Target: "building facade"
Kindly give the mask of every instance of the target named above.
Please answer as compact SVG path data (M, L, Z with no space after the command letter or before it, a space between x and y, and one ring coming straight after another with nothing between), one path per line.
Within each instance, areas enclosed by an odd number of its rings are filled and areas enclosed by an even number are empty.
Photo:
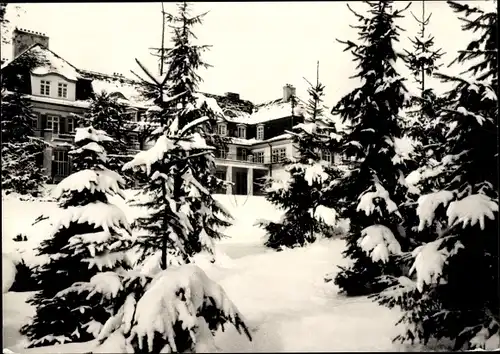
M148 107L148 103L141 100L135 82L119 74L109 75L76 68L48 48L49 38L44 34L17 28L13 31L13 59L3 64L1 70L3 75L16 66L10 64L21 56L31 52L46 58L46 63L28 73L17 73L26 76L24 92L30 99L36 116L33 125L36 135L42 138L49 143L43 154L43 168L55 184L71 173L71 162L68 153L74 140L75 129L80 123L77 118L83 115L89 107L92 95L102 91L114 96L128 107L127 112L129 119L133 122L140 121ZM232 187L219 193L246 195L255 195L262 194L262 187L266 177L285 178L284 160L296 156L297 152L287 131L291 130L293 126L304 121L304 107L290 98L295 95L295 88L290 85L284 85L281 97L263 104L254 105L251 101L242 100L237 93L227 93L223 95L203 94L207 99L216 101L222 112L216 126L212 128L228 143L216 150L216 173L218 177L233 183ZM148 148L152 142L142 141L132 131L130 136L135 137L133 149ZM331 156L325 155L325 160L333 162Z

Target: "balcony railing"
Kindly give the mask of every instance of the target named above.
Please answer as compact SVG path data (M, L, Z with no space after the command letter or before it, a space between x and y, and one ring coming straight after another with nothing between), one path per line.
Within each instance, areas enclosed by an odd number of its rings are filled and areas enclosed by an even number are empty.
M218 159L233 161L244 162L254 164L262 164L264 165L273 163L274 164L278 164L284 161L276 157L273 159L269 156L264 155L264 156L249 155L245 156L235 154L227 153L223 154L218 151L214 156Z
M74 133L56 133L49 129L43 129L45 130L37 129L35 131L35 136L39 137L43 137L45 140L49 141L53 140L56 141L73 142L75 135Z

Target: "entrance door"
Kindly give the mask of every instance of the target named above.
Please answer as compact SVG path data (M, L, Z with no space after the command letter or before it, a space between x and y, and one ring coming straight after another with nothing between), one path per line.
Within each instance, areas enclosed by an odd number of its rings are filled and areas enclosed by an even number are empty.
M247 193L247 172L245 171L236 171L236 193L234 194L241 195L246 195Z

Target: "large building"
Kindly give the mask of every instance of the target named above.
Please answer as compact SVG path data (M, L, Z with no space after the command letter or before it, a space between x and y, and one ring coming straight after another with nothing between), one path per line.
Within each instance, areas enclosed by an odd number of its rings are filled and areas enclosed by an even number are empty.
M114 96L128 107L128 113L131 121L140 122L149 104L141 99L135 82L119 74L108 75L77 68L49 49L49 39L45 34L17 28L13 32L13 59L3 64L1 70L3 76L10 70L17 70L13 64L20 56L35 53L45 58L46 64L27 73L15 73L24 76L27 83L22 90L30 98L37 119L32 123L37 135L51 144L46 147L43 157L43 166L53 182L57 182L71 173L71 165L68 153L73 141L75 129L78 123L77 117L83 115L88 108L93 94L103 91ZM227 145L216 152L216 173L220 178L233 182L233 187L228 189L226 194L261 194L263 177L283 178L286 173L282 164L283 159L295 156L297 152L287 131L304 120L304 109L301 103L292 105L290 98L296 93L292 85L285 85L279 98L262 104L257 104L241 99L237 93L226 93L224 96L202 93L206 98L215 100L223 113L215 127L219 135L226 137ZM148 142L139 141L138 136L134 148L148 148ZM333 163L331 155L325 154L324 159Z

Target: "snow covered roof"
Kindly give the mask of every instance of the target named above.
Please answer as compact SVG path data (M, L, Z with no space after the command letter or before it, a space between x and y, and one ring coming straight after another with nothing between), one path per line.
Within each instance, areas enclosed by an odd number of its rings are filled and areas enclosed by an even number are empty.
M266 122L287 117L292 116L292 108L290 102L283 102L282 99L277 99L257 106L256 111L252 113L248 119L247 124L257 124ZM293 111L293 115L298 116L302 116L305 112L303 104L299 102Z
M269 139L262 141L265 142L272 142L282 140L289 139L293 136L292 135L288 133L284 133L284 134L279 135Z
M118 97L118 100L125 104L131 105L136 107L145 108L147 105L144 100L140 97L140 93L138 89L138 83L133 80L120 75L111 75L85 70L79 70L79 71L85 79L92 80L91 83L93 90L96 93L106 92L108 94L114 94L119 93L123 97Z
M72 101L65 99L61 99L49 97L42 96L28 95L28 96L32 101L44 103L48 103L60 105L67 106L82 108L88 108L90 104L90 102L81 100Z
M40 44L34 44L22 53L21 52L20 56L30 52L44 59L44 64L34 69L32 73L36 75L44 75L52 73L56 73L63 76L67 79L71 81L77 81L80 76L78 69L68 62L47 48ZM7 66L16 59L4 64L2 67L2 69Z

